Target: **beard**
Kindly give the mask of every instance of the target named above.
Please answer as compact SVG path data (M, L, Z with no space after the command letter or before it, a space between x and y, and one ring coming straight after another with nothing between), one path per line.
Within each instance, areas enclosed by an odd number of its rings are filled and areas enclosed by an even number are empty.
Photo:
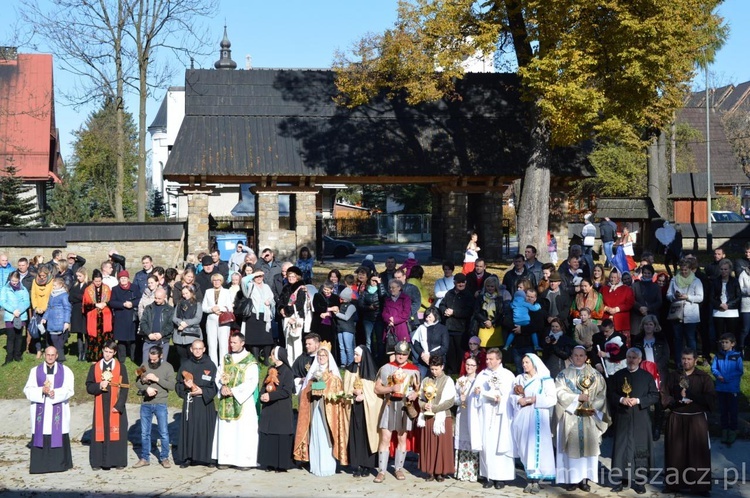
M148 362L149 366L152 370L156 370L160 365L161 364L161 360L160 360L156 362L152 362L150 361Z

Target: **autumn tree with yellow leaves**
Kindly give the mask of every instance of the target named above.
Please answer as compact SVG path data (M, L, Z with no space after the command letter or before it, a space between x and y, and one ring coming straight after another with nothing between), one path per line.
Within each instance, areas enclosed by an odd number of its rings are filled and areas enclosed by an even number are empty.
M523 98L531 104L525 117L531 145L518 207L519 245L546 246L550 192L550 152L553 147L573 145L594 137L601 142L635 145L647 139L670 121L673 109L681 106L697 64L710 59L727 36L722 19L714 11L721 0L492 0L481 2L470 0L417 0L400 2L396 24L381 34L368 35L357 42L350 52L336 54L335 65L340 102L352 107L362 105L381 93L404 96L410 104L452 96L456 79L463 77L462 61L475 54L500 52L500 61L519 75Z

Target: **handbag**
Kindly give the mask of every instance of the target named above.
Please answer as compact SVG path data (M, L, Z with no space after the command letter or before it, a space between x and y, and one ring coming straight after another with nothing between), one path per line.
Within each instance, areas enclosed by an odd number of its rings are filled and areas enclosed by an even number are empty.
M398 342L398 339L395 332L395 327L388 325L386 333L386 354L389 354L395 352L395 347Z
M27 331L30 336L34 339L39 339L41 336L41 332L39 328L39 323L37 320L37 316L33 315L30 319L27 327Z
M244 317L248 317L252 315L253 311L253 305L251 297L243 297L237 304L235 307L235 314ZM220 324L221 322L221 315L220 317Z
M225 311L220 313L219 318L219 325L222 326L226 326L231 324L235 322L235 316L233 312L229 311Z
M683 321L684 317L684 301L680 300L674 302L670 305L667 317L668 320L677 321Z
M295 310L294 314L286 320L285 327L285 333L287 337L296 338L300 337L303 329L303 321Z

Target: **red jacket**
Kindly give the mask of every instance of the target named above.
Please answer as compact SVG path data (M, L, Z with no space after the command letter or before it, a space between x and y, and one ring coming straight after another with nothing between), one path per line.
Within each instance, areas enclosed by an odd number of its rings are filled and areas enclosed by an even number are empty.
M602 295L605 306L612 308L616 307L619 308L619 312L612 315L605 313L605 318L610 317L614 323L615 331L619 332L626 331L630 331L630 311L633 306L635 301L633 292L631 288L625 285L619 285L615 291L611 291L610 285L602 288Z

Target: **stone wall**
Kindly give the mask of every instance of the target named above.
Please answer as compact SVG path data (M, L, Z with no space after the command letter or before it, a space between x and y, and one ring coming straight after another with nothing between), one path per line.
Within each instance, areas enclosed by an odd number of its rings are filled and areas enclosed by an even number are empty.
M100 266L101 262L107 259L109 251L114 249L126 258L127 269L141 270L141 256L150 255L156 265L167 267L181 266L184 260L185 250L185 225L181 223L100 223L98 224L72 224L63 228L13 229L0 229L0 252L7 254L14 267L18 258L41 254L49 262L53 250L59 249L66 253L76 253L87 260L86 266L89 271Z
M45 263L51 259L52 250L60 249L66 254L71 252L81 256L87 260L86 267L90 272L95 268L99 268L101 263L107 259L109 251L113 249L126 258L126 269L131 270L141 270L141 258L145 255L151 255L155 266L170 267L182 267L184 248L184 244L179 241L124 241L108 242L73 242L68 245L55 248L43 247L3 247L0 252L7 254L11 263L14 267L18 258L23 257L30 258L38 254L43 255Z

